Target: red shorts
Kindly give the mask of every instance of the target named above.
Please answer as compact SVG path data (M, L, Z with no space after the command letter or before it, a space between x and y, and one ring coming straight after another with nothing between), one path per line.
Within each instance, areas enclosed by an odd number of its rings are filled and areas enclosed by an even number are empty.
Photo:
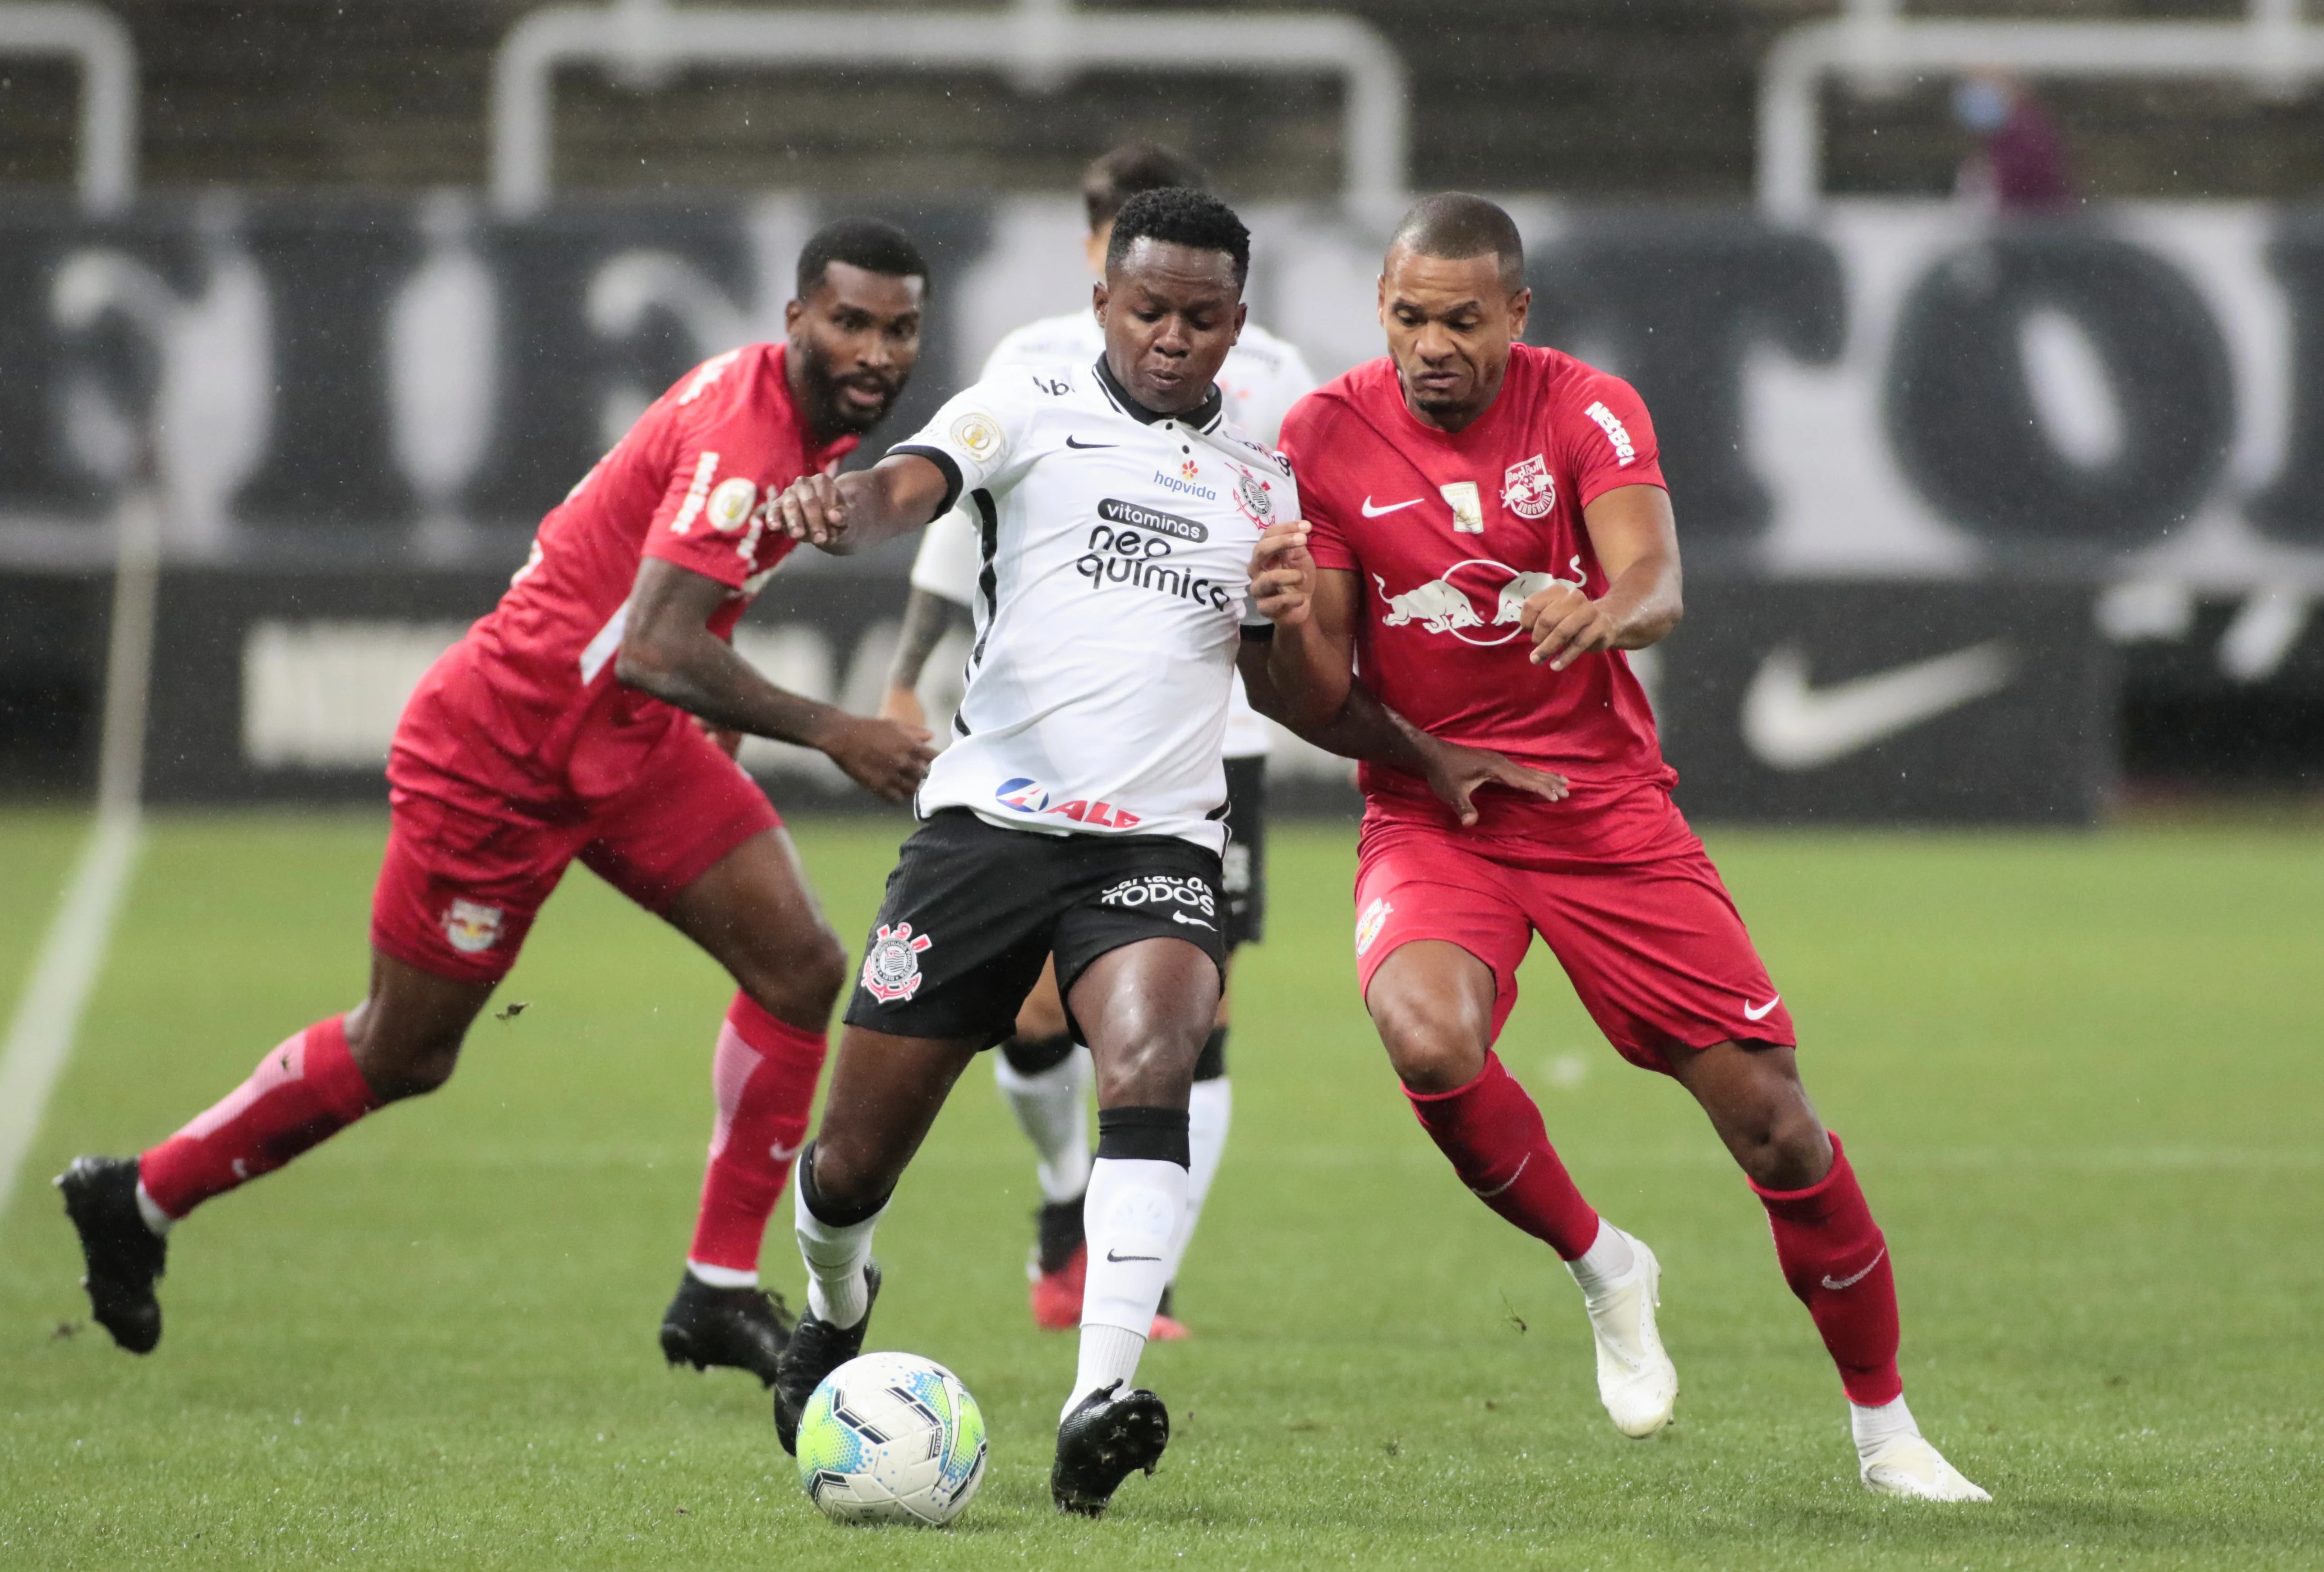
M1793 1045L1794 1029L1704 847L1660 786L1642 788L1620 810L1637 820L1638 834L1615 837L1619 851L1587 855L1526 837L1481 836L1374 812L1367 816L1360 850L1354 942L1361 985L1367 992L1380 964L1400 946L1416 939L1449 940L1473 954L1492 970L1497 985L1491 1031L1497 1040L1517 997L1517 971L1537 931L1555 955L1598 1027L1626 1059L1668 1074L1667 1047L1703 1048L1728 1040Z
M539 911L576 857L617 889L655 913L743 841L782 823L762 790L686 717L647 752L634 779L614 796L592 804L567 794L496 800L471 781L444 774L401 754L392 768L391 832L373 907L372 942L376 949L429 973L460 981L495 983L509 971ZM506 764L494 758L475 773L482 778L506 774Z

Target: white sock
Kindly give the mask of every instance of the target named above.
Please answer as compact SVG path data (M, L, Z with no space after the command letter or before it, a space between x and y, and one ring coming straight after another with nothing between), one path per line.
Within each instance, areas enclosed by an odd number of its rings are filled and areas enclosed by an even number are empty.
M1609 1290L1620 1285L1636 1265L1636 1254L1628 1235L1601 1217L1599 1232L1591 1247L1581 1256L1564 1264L1584 1293L1586 1301L1594 1305Z
M1899 1438L1919 1438L1920 1432L1901 1392L1896 1399L1877 1407L1849 1404L1851 1429L1860 1462L1868 1461L1883 1447Z
M1093 1163L1084 1211L1089 1261L1082 1311L1082 1345L1075 1383L1062 1412L1068 1413L1091 1392L1118 1379L1127 1383L1132 1379L1167 1277L1168 1256L1186 1207L1188 1170L1174 1161L1141 1159L1097 1159Z
M696 1262L689 1258L687 1262L687 1271L695 1278L709 1286L724 1289L756 1289L760 1283L756 1269L747 1270L727 1268Z
M1193 1083L1189 1096L1189 1130L1190 1166L1185 1214L1167 1262L1166 1282L1174 1282L1199 1221L1206 1196L1215 1178L1222 1158L1231 1120L1232 1098L1229 1078L1222 1077Z
M1075 1383L1060 1417L1062 1421L1089 1393L1120 1382L1116 1396L1131 1390L1147 1337L1142 1334L1114 1327L1085 1324L1081 1330Z
M863 1270L871 1257L872 1239L880 1214L846 1226L835 1226L816 1216L807 1203L805 1184L796 1184L796 1236L809 1276L807 1300L809 1314L843 1329L861 1322L870 1308Z
M169 1216L151 1197L141 1181L135 1190L136 1202L142 1218L150 1231L158 1237L167 1238L176 1220Z
M1091 1050L1077 1044L1062 1062L1033 1076L1018 1072L1001 1050L993 1054L996 1082L1022 1131L1037 1150L1038 1179L1045 1199L1056 1204L1081 1198L1088 1186L1093 1161L1088 1129L1088 1106L1094 1077Z

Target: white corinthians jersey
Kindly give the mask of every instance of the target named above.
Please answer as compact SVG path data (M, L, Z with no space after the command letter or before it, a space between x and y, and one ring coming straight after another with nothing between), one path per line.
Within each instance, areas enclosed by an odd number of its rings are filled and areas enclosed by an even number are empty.
M999 826L1062 833L1171 835L1219 852L1224 848L1222 744L1241 627L1266 625L1250 598L1249 559L1268 523L1300 516L1288 466L1226 426L1218 393L1185 417L1158 416L1138 406L1102 363L1007 371L956 395L919 435L891 450L932 458L957 485L978 525L979 565L972 604L976 633L952 744L936 758L919 792L919 812L962 807Z
M1318 384L1297 348L1255 324L1247 322L1216 379L1227 421L1243 435L1271 448L1289 407ZM990 383L1007 371L1040 369L1061 365L1089 365L1105 355L1103 331L1092 309L1037 320L1010 333L993 348L983 367L981 380ZM961 605L972 604L980 565L978 530L966 502L928 525L910 574L914 587ZM1230 757L1264 756L1271 737L1266 724L1250 707L1238 677L1233 690L1223 752Z

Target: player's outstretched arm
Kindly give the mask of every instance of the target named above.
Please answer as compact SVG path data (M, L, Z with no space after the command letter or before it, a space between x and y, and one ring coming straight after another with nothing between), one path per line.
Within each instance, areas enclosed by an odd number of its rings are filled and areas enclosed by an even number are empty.
M917 453L893 454L870 469L835 476L817 474L798 479L779 497L775 513L779 527L793 539L814 545L833 554L846 554L927 524L948 504L951 482L936 464Z
M1674 514L1667 492L1656 485L1619 486L1595 498L1584 511L1584 523L1609 586L1603 596L1592 601L1579 587L1561 583L1527 599L1520 614L1520 627L1536 643L1530 661L1562 671L1584 654L1609 650L1646 648L1670 633L1683 616L1681 571Z
M718 581L657 557L641 561L615 667L616 680L696 715L710 726L809 746L825 754L859 784L889 800L906 801L917 789L933 755L926 728L853 715L774 686L707 627L709 619L732 592Z

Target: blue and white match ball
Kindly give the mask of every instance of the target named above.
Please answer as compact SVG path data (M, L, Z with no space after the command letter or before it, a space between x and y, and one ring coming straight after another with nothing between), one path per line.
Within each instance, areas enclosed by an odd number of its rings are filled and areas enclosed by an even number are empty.
M796 1456L803 1488L824 1514L840 1522L943 1526L954 1521L974 1495L983 1477L988 1448L985 1425L974 1399L951 1372L932 1361L904 1353L876 1353L857 1357L834 1371L811 1394L798 1423Z

